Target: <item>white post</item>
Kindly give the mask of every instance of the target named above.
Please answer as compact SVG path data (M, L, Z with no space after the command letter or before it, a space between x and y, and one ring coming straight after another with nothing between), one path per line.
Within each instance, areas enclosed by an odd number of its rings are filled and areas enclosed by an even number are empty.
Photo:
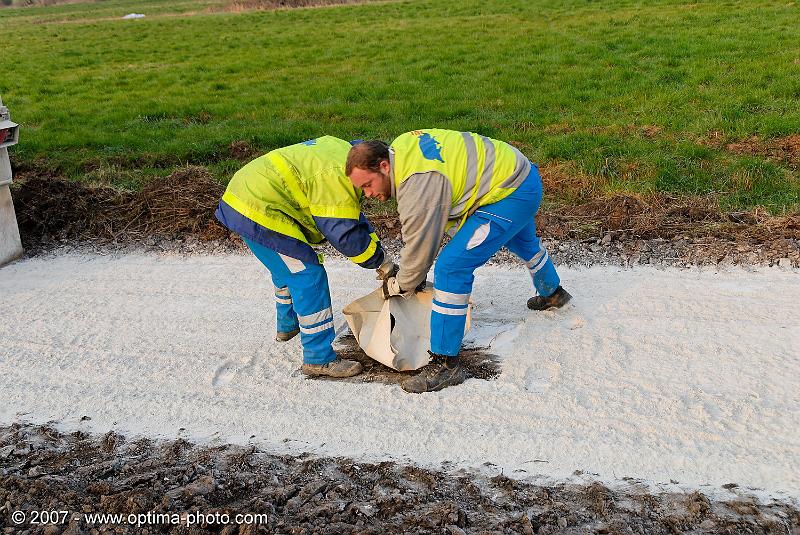
M22 255L23 251L17 222L10 190L10 185L12 181L12 174L7 147L1 147L0 152L0 266L18 258ZM0 97L0 123L5 119L10 120L7 109L3 107Z

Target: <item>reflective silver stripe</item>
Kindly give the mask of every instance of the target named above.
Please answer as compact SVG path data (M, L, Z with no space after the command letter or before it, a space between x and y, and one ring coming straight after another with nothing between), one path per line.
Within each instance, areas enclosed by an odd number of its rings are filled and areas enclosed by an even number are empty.
M529 269L532 275L533 274L537 272L544 267L544 266L549 258L548 253L547 255L546 251L540 262L534 267L529 268Z
M466 181L464 191L458 202L451 211L452 214L459 214L463 211L466 204L472 196L473 191L477 183L478 176L478 172L477 168L478 164L477 149L474 139L470 133L466 132L460 132L464 140L467 154Z
M488 137L480 136L483 142L485 154L484 167L478 186L479 189L475 198L476 202L488 193L491 187L491 180L494 169L495 161L495 146Z
M534 267L546 253L546 249L541 249L539 252L534 255L531 259L526 262L526 266L530 269Z
M467 178L463 194L456 205L451 212L457 214L463 212L469 200L473 198L473 192L475 201L476 202L484 196L489 193L492 185L491 181L494 170L496 155L496 151L494 143L488 138L484 136L479 136L483 143L484 157L484 164L479 181L477 166L478 162L477 149L474 138L468 133L462 132L467 152ZM476 193L475 191L476 186L478 188Z
M301 333L308 334L313 334L328 330L333 330L334 326L332 319L326 322L321 325L314 327L305 327L301 325L300 328Z
M436 304L432 302L432 311L442 314L446 315L463 316L467 315L468 307L453 309L455 308L446 308Z
M434 289L434 299L439 302L448 304L457 305L467 305L469 301L470 294L461 294L446 292L438 289Z
M298 315L298 319L301 325L312 325L332 318L332 310L330 307L321 311L307 315Z
M293 303L292 299L289 297L282 297L276 296L276 302L278 303L290 305Z
M519 151L516 148L512 147L516 154L516 164L515 169L511 176L504 180L498 187L505 188L516 188L525 180L530 172L531 162ZM524 171L525 167L529 168L527 172Z
M275 291L275 295L278 296L286 297L290 297L290 293L288 287L284 287L282 288L276 288Z

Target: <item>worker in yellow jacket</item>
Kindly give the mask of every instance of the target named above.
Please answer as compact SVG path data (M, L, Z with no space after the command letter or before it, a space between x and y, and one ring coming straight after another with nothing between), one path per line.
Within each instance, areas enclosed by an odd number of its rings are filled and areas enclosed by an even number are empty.
M424 281L438 251L445 230L454 236L438 255L434 272L434 293L430 325L431 362L420 373L400 384L408 392L434 391L464 382L465 374L458 357L464 332L468 304L474 279L473 270L487 262L503 245L525 262L537 294L526 302L530 309L537 310L563 306L572 297L562 287L552 261L537 237L534 217L542 200L542 183L537 167L512 145L474 133L437 129L424 129L401 134L388 146L380 141L368 141L355 146L349 152L345 170L354 185L370 197L385 201L392 197L396 198L404 245L398 274L384 279L384 298L412 294Z
M395 267L369 223L360 211L361 191L353 186L344 173L344 165L351 143L331 136L325 136L273 151L248 163L233 176L214 215L224 226L240 235L253 253L269 269L274 284L277 315L277 341L288 341L299 333L303 347L303 373L314 376L350 377L363 371L360 362L338 359L331 345L335 334L328 281L321 257L311 246L327 240L339 251L361 267L377 269L379 278L387 276Z

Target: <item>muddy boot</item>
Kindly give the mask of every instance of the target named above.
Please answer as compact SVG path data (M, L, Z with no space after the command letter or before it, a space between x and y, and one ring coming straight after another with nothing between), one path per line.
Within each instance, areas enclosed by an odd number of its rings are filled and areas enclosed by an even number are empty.
M303 364L301 370L305 374L312 377L325 376L336 378L342 378L354 376L360 374L363 370L362 364L356 361L341 359L337 359L325 364Z
M560 308L570 301L572 297L563 287L559 286L553 294L549 297L537 296L531 297L527 302L527 307L532 310L546 310L552 308Z
M409 379L401 383L401 386L406 392L417 393L437 391L445 388L449 386L454 386L462 383L466 378L464 370L460 363L459 357L452 357L434 354L431 354L431 362L421 369L420 373Z
M286 342L290 340L296 336L300 332L299 328L288 332L282 332L278 331L276 334L275 340L279 342Z

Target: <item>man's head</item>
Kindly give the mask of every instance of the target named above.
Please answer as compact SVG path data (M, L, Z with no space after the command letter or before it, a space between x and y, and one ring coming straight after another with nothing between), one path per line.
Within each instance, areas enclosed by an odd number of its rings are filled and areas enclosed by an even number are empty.
M391 196L391 167L389 157L389 148L387 144L377 139L356 144L350 150L346 162L345 172L355 187L362 189L366 197L375 198L381 201L387 201Z

